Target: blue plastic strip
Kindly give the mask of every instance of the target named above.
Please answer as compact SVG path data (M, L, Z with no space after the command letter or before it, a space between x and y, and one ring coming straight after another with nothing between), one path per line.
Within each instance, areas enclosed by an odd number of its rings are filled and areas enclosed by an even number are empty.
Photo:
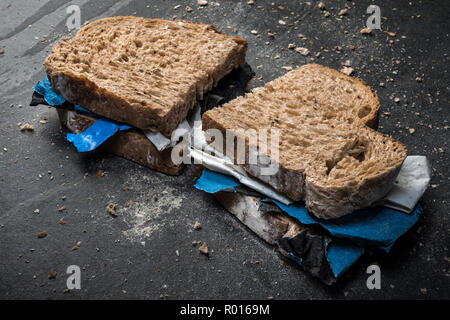
M52 88L49 80L47 76L46 76L42 82L38 82L35 87L34 90L35 91L44 97L45 100L49 105L54 106L62 105L66 100L62 96L55 93Z
M197 189L204 191L208 193L215 193L224 190L234 189L234 187L238 186L240 182L236 182L232 177L218 173L208 170L203 170L202 176L198 179L195 185Z
M91 126L84 131L78 134L67 134L67 140L73 143L79 152L85 152L94 150L117 132L120 131L130 129L131 126L115 122L105 118L100 118L94 122ZM34 90L38 93L42 95L47 103L52 106L58 106L63 104L66 100L65 98L55 93L52 88L48 77L45 77L43 81L37 83ZM100 117L83 107L74 104L74 108L77 113L85 114L96 117Z
M346 271L352 265L361 257L364 252L364 248L360 247L349 241L341 240L334 240L327 246L327 259L331 267L333 273L336 279Z
M375 245L388 252L397 239L409 229L417 222L422 210L418 205L411 214L407 214L391 209L383 207L379 207L363 209L341 218L330 220L325 220L319 219L309 214L305 206L301 204L293 204L288 206L274 200L271 200L281 209L305 225L314 224L319 224L326 229L334 236L338 238L346 238L361 246L371 245ZM199 180L201 183L201 188L198 187L199 182L194 186L208 193L215 193L219 191L236 187L240 183L233 178L216 172L212 173L208 170L204 170Z
M113 136L117 131L124 130L131 128L130 126L118 124L104 119L98 119L88 128L84 131L78 134L67 134L67 140L73 143L79 152L84 152L91 151L95 149L109 138Z

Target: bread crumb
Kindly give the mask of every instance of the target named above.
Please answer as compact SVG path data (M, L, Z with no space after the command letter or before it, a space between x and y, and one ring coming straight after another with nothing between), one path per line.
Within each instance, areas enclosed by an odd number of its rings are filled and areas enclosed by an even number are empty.
M258 31L256 30L251 30L251 33L255 35L259 34L258 33Z
M323 2L319 2L318 7L319 9L324 10L325 8L325 4Z
M64 217L63 217L59 220L59 224L64 225L66 224L65 219L64 221Z
M353 45L349 45L349 49L353 51L354 50L357 48Z
M6 51L2 48L1 50L0 48L0 54L4 54L5 52Z
M111 203L107 205L107 209L106 207L108 213L114 216L118 216L117 215L115 208L116 208L118 204L116 203Z
M198 0L197 3L199 6L206 6L208 5L208 1L204 0Z
M395 99L394 97L394 102L399 103L400 101L400 100L397 96Z
M415 130L414 128L409 128L409 133L412 134L416 131Z
M206 243L207 242L203 242L201 246L198 249L201 253L205 255L209 255L209 251L207 246Z
M300 48L295 48L295 51L299 53L304 56L307 56L309 54L309 50L308 49L303 47L298 47Z
M246 3L249 5L254 5L254 0L250 0Z
M387 34L391 37L396 37L396 33L392 32L388 32L386 31Z
M192 12L193 10L191 7L187 6L186 6L185 10L188 12Z
M371 34L371 29L367 27L360 30L361 35L362 34Z
M201 225L197 220L194 224L193 228L196 230L197 230L201 229Z
M289 44L288 45L288 49L292 49L296 48L296 45L292 43L291 43Z
M339 16L343 16L347 14L348 12L348 11L345 7L345 9L340 10L338 14Z
M64 205L57 210L61 212L66 210L67 209L66 205Z
M324 11L324 15L325 17L329 17L330 16L330 12L326 11Z
M286 22L283 20L279 20L278 23L282 25L286 25Z
M55 279L57 274L57 272L53 270L49 271L48 275L48 279Z
M38 238L45 238L47 235L47 233L45 232L39 232L37 235Z
M98 170L97 173L97 177L99 177L99 178L104 176L104 174L105 174L103 170Z
M20 131L34 131L34 127L30 124L29 123L25 123L19 126Z
M40 210L39 209L35 209L33 212L36 214L39 214L40 212Z
M350 67L344 67L340 69L340 73L341 72L345 74L350 76L352 73L353 75L354 69Z

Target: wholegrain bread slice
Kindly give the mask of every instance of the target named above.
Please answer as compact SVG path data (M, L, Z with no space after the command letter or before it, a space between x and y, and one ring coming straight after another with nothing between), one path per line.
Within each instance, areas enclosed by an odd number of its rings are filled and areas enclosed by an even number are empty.
M158 19L150 19L128 16L122 16L97 20L82 28L73 39L55 45L45 61L46 71L54 90L72 103L81 105L95 113L116 121L123 122L144 130L158 131L168 136L186 116L195 103L223 77L244 62L247 48L247 41L241 38L227 35L209 25L180 20L170 21Z
M339 217L372 204L383 197L390 189L407 153L404 145L374 130L378 121L379 101L374 91L363 81L346 75L338 71L315 64L310 64L301 67L252 91L246 95L205 113L202 120L204 130L219 129L224 135L224 151L227 143L225 131L232 132L238 139L245 140L246 148L246 163L240 164L246 171L296 201L304 200L309 211L318 217L327 219ZM269 139L266 146L267 152L260 148L258 152L279 165L279 169L274 175L262 175L259 164L248 164L250 146L254 148L254 139L248 135L243 136L242 130L266 130L270 133L279 130L279 157L272 156ZM238 155L234 153L226 155L236 160Z

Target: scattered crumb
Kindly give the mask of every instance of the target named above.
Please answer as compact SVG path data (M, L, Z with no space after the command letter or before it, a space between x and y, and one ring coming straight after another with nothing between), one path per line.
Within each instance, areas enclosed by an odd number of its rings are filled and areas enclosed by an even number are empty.
M99 178L104 176L105 174L103 170L98 170L97 173L97 177L99 177Z
M35 209L33 212L36 214L39 214L40 212L40 210L39 209Z
M278 23L282 25L286 25L286 22L283 20L279 20Z
M207 246L206 243L207 242L203 242L201 246L198 249L201 253L205 255L209 255L209 251Z
M353 45L349 45L349 49L353 51L354 50L357 48Z
M34 131L34 127L30 124L29 123L25 123L19 126L20 131Z
M66 224L65 219L64 221L64 217L63 217L59 220L59 224L64 225Z
M208 5L208 1L204 0L198 0L197 3L199 6L206 6Z
M249 5L254 5L254 0L250 0L246 3Z
M107 212L113 216L117 216L116 210L115 210L118 204L116 203L112 203L108 204L106 208Z
M255 35L259 34L258 33L258 31L256 30L251 30L251 33Z
M352 73L353 75L354 69L350 67L344 67L340 69L340 73L341 72L345 74L350 76Z
M298 47L300 48L295 48L295 51L299 53L304 56L307 56L309 54L309 50L308 49L303 47Z
M194 240L196 241L192 241L192 245L195 246L201 243L201 241L199 240Z
M409 133L412 134L416 131L415 130L414 128L409 128Z
M5 52L6 51L2 48L1 50L0 48L0 54L4 54Z
M39 232L37 235L38 238L45 238L47 235L47 233L45 232Z
M296 45L292 43L291 43L289 44L288 45L288 49L292 49L296 48Z
M49 271L48 275L48 279L55 279L57 274L57 272L53 270Z
M194 224L193 228L196 230L197 230L201 229L201 225L197 220Z
M392 32L388 32L386 31L387 34L391 37L396 37L396 33Z
M135 204L136 204L136 202L131 200L126 203L126 207L130 207Z
M339 16L343 16L347 14L348 12L348 11L345 7L345 9L340 10L338 14Z
M319 2L318 7L319 9L324 10L325 8L325 4L323 2Z
M185 10L188 12L192 12L193 10L191 7L187 6L186 6Z
M360 30L361 35L362 34L371 34L371 29L367 27Z
M397 96L395 99L394 97L394 102L399 103L400 101L400 100Z
M61 212L66 210L67 209L66 205L64 205L57 210Z

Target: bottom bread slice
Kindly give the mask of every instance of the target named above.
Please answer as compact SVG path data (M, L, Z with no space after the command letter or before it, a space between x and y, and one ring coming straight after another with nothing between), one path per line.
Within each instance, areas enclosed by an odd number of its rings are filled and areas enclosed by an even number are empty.
M120 131L101 145L102 149L119 156L137 163L144 166L151 168L169 175L180 175L184 164L177 165L172 162L171 157L172 147L159 152L156 148L148 139L144 134L137 129L130 129L132 130ZM74 133L82 132L95 122L96 118L61 109L57 109L58 115L62 126Z

